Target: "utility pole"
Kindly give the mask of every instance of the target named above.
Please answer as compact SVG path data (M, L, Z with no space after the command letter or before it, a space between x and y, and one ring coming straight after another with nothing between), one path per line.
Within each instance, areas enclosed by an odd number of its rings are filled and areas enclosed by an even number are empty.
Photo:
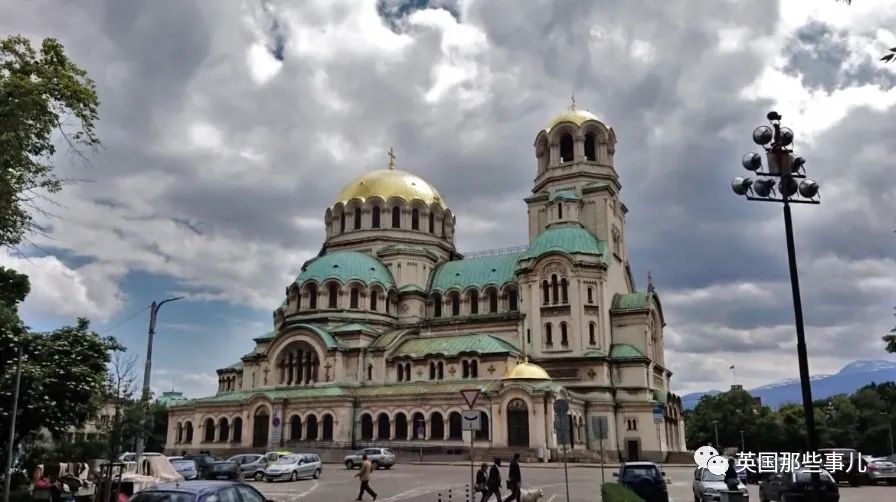
M718 422L719 421L715 420L713 422L715 433L715 442L717 450L721 453L721 449L722 449L719 441Z
M150 307L150 322L148 332L148 340L141 401L143 409L143 414L142 419L144 423L137 438L135 461L139 467L145 444L145 433L146 415L151 394L150 385L152 359L153 341L158 311L165 303L182 299L184 297L172 297L159 302L153 301Z
M741 444L741 452L746 452L744 436L744 431L742 430L740 430Z
M16 375L9 435L6 471L6 475L4 479L3 496L3 502L9 502L12 472L16 423L21 376L22 348L22 343L20 339L17 352Z

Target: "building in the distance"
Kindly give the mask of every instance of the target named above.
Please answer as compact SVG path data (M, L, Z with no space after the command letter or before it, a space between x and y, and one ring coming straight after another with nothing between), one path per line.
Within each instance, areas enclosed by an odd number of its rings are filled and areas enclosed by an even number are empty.
M252 350L230 367L219 369L219 389L216 395L179 403L171 407L167 446L170 451L205 450L216 452L262 450L314 442L314 446L363 444L464 446L461 389L477 389L482 392L475 404L483 427L475 435L476 448L513 449L534 456L558 450L554 401L564 398L570 408L562 419L571 431L572 448L581 458L603 449L609 457L663 459L667 453L685 450L681 400L669 391L671 372L664 361L662 307L651 283L644 292L636 290L626 250L626 206L621 202L619 174L614 165L616 134L594 115L573 106L552 119L535 137L536 178L527 204L529 244L521 247L463 256L454 249L455 218L445 198L425 180L395 166L392 154L387 167L360 176L346 186L324 213L326 236L321 255L305 263L294 282L285 286L283 304L274 311L272 331L255 338ZM601 446L595 426L605 421L609 431Z

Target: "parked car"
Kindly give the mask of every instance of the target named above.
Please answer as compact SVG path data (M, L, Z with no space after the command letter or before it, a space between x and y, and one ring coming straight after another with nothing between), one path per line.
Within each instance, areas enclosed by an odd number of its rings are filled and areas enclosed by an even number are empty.
M267 465L271 465L275 463L282 457L288 455L292 455L295 453L287 450L280 450L278 451L274 451L265 453L264 457Z
M204 478L210 480L231 480L236 481L240 480L240 475L239 466L237 463L228 461L219 461L212 464L205 473Z
M817 450L825 458L832 454L839 454L842 461L843 468L835 470L829 473L837 483L846 482L853 486L858 486L863 480L863 473L859 472L860 462L862 462L861 456L857 450L848 448L827 448Z
M618 482L633 491L646 502L668 502L669 498L665 478L665 474L654 462L640 461L622 463L618 472L614 472L612 476L619 477Z
M198 470L194 460L187 460L180 458L174 458L173 460L169 457L169 461L176 472L182 475L185 480L194 480L198 478Z
M136 452L124 452L119 456L118 460L122 462L136 462ZM158 456L162 456L162 453L152 452L143 452L142 455L143 457Z
M365 453L375 469L382 468L390 470L395 463L395 455L389 448L366 448L345 456L344 463L347 469L360 468L363 461L362 459Z
M242 455L235 455L227 460L235 462L240 466L240 471L241 479L252 478L258 481L264 480L264 471L268 465L264 455L258 454L246 454Z
M692 485L695 501L703 501L708 502L720 500L720 491L727 491L728 487L724 480L724 475L717 475L704 468L696 468ZM738 489L742 492L744 501L750 500L747 488L742 479L739 481Z
M767 474L759 484L759 502L793 500L803 500L806 493L812 490L811 479L811 473L803 469L796 469L790 472L781 471ZM828 472L823 470L820 474L822 502L839 502L840 498L838 484L834 477Z
M206 474L210 468L215 462L220 461L220 459L208 454L189 454L183 456L183 460L192 460L195 462L199 475L199 477L204 479Z
M886 458L868 458L865 462L864 482L869 484L886 483L892 485L896 485L896 463L890 461Z
M304 454L300 453L283 456L274 464L268 467L265 471L265 479L269 482L285 479L295 481L300 478L309 477L316 479L320 477L322 470L322 463L319 457L313 454Z
M166 483L154 486L139 492L132 497L129 502L212 502L227 501L256 502L273 502L268 500L254 488L246 484L223 481L189 481L180 483Z

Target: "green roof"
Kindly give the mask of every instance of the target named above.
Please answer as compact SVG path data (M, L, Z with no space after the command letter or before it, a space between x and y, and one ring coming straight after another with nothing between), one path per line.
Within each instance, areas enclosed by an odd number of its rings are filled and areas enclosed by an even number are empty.
M272 340L276 335L276 331L270 331L254 339L255 341L259 341Z
M549 200L551 203L557 200L572 201L576 201L580 200L579 196L575 192L568 190L561 190L551 194Z
M472 286L481 288L487 285L501 286L515 280L515 271L519 254L512 254L475 257L445 262L434 273L430 289L443 292L453 288L464 289Z
M411 331L407 329L397 329L383 334L374 341L370 346L370 348L386 348L400 336L400 335L409 331Z
M600 182L592 182L585 184L582 188L583 191L596 189L610 186L610 184L606 182L598 181Z
M241 369L243 368L243 364L240 360L240 362L235 363L225 368L226 369Z
M518 353L518 349L510 343L492 335L484 334L468 334L466 335L456 335L410 338L403 343L392 353L392 357L404 356L415 357L422 357L434 354L451 357L464 353L493 354L512 353Z
M583 355L587 358L599 358L606 357L607 353L604 351L597 349L589 349L591 350L586 350Z
M654 400L662 404L668 404L669 394L667 391L655 389L653 391Z
M174 405L178 405L189 400L184 396L182 392L172 391L165 391L157 400L157 402L164 407L170 407Z
M426 291L425 289L415 284L409 284L404 286L403 286L398 289L399 292L418 292L425 293Z
M344 283L353 280L358 280L367 285L374 283L378 283L388 288L394 286L394 281L391 273L385 265L374 257L363 253L352 251L338 251L310 260L304 264L302 271L294 282L301 284L309 280L314 280L318 282L323 282L329 279L336 279Z
M570 254L586 254L600 256L606 256L606 242L599 240L579 223L567 223L565 224L552 226L539 235L523 256L523 258L536 258L551 252L560 252Z
M338 333L363 332L377 334L378 332L365 324L361 323L347 323L331 329L329 331L332 333Z
M640 310L648 308L648 294L639 292L634 293L620 294L615 294L612 303L612 310Z
M339 386L333 385L332 386L314 387L300 387L275 389L252 391L242 391L221 393L217 395L201 398L194 399L177 403L178 407L185 406L220 403L245 402L256 396L263 396L270 400L289 398L306 398L339 397L346 394L345 389Z
M302 323L288 324L284 329L284 331L290 330L295 328L308 330L317 335L324 343L328 349L338 348L342 346L335 337L327 330L318 326Z
M638 359L645 358L645 355L637 348L629 344L613 344L611 347L610 357L617 359Z

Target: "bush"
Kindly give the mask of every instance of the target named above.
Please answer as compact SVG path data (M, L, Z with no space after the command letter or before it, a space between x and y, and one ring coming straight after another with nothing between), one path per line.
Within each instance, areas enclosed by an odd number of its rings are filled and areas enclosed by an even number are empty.
M603 502L644 502L644 500L636 494L621 484L613 482L606 482L601 487L601 497Z

